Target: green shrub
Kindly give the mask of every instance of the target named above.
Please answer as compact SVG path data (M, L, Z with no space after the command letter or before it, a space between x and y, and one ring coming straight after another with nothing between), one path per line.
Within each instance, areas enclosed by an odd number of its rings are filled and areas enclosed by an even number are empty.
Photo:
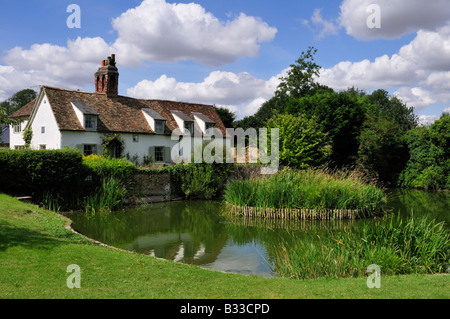
M222 164L214 163L210 164L204 163L192 163L188 164L180 164L164 168L162 171L169 172L171 181L172 190L173 194L184 196L186 198L199 198L210 199L214 197L219 196L222 190L230 172L232 165L228 164Z
M64 198L70 197L80 189L86 175L86 171L82 163L82 154L77 150L72 149L54 150L0 150L0 191L3 192L16 195L22 194L31 195L38 200L42 198L45 193L57 193Z
M124 181L130 178L137 169L135 165L125 159L119 158L109 158L101 156L95 155L83 156L83 163L94 176L93 177L100 180L107 177L114 177Z

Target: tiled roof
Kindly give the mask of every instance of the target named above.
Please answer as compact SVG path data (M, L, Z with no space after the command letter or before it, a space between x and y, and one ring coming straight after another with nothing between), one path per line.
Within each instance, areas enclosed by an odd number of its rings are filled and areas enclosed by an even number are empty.
M8 117L14 119L23 118L29 118L34 108L36 102L36 98L31 101L15 112Z
M88 104L84 102L72 102L74 101L70 102L76 107L85 115L99 115L96 111L91 108L90 108Z
M171 113L173 111L180 111L192 120L195 120L191 112L201 113L213 121L218 129L225 135L226 130L214 107L210 105L160 100L148 100L119 96L115 98L109 98L103 93L92 93L79 91L67 90L43 86L42 88L47 96L60 130L79 131L84 131L71 104L73 102L81 102L85 103L98 114L98 131L103 132L142 133L154 134L141 110L144 109L151 109L160 115L166 120L167 134L179 127Z
M165 121L166 119L160 115L155 111L149 108L143 108L142 111L143 111L150 116L155 120L163 120Z
M192 114L199 118L206 123L210 123L211 124L216 123L213 121L209 118L203 114L201 113L196 112L192 112Z

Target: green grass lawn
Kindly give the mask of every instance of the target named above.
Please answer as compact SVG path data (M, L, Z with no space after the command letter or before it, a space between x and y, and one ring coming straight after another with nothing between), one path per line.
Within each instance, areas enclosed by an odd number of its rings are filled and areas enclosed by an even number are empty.
M368 289L365 278L299 280L279 278L266 278L225 273L200 268L196 266L186 265L107 247L92 243L81 236L73 233L65 227L69 222L67 218L30 204L22 203L11 197L0 194L0 298L45 298L120 298L221 299L326 298L397 298L401 299L418 298L450 299L450 275L440 275L381 276L381 289ZM81 270L81 288L68 289L66 282L68 277L67 268L70 264L77 264Z

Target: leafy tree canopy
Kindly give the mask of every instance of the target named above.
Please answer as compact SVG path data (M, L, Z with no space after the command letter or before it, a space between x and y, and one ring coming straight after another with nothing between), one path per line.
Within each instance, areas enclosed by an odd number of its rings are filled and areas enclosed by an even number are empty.
M226 128L233 128L233 124L236 118L236 114L233 112L223 107L220 107L214 106L216 111L217 112L225 127Z
M328 158L331 152L331 148L328 142L327 134L323 133L314 119L309 119L303 115L295 116L290 114L282 115L277 114L267 121L267 129L275 128L279 128L279 159L281 164L303 169L313 166L317 166L324 163Z
M30 89L25 89L15 93L15 94L6 100L0 103L0 123L5 124L11 124L16 122L8 119L9 114L10 115L31 101L36 98L37 94L34 90Z
M340 167L353 164L356 159L359 144L358 137L361 131L363 123L365 119L365 114L370 105L367 99L359 97L351 92L341 91L343 92L324 92L296 99L291 99L286 106L285 112L291 114L298 116L302 114L309 118L315 117L320 125L323 132L328 133L331 141L333 153L331 157L331 165Z

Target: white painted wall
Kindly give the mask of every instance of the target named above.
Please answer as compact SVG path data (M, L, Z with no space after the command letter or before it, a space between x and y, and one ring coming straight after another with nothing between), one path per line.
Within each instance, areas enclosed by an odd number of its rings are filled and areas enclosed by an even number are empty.
M9 128L10 136L10 148L15 150L16 146L23 146L25 145L25 141L23 139L23 131L28 122L29 121L24 121L19 124L21 128L21 129L19 133L14 133L14 125L10 125L10 130Z
M84 114L72 103L71 102L72 108L73 108L78 119L81 125L84 127Z
M193 116L202 132L203 133L205 134L206 132L206 125L204 121L194 114Z
M45 145L46 149L61 149L61 135L54 115L48 100L45 94L37 107L37 108L31 123L33 134L31 145L31 149L40 149L40 145ZM44 128L44 132L42 132L42 128Z
M170 136L163 135L139 134L124 133L120 135L125 145L123 155L124 157L128 155L131 158L137 155L139 163L143 163L144 157L149 157L150 147L169 147L172 149L178 142L177 140L172 141ZM82 145L88 144L97 145L98 154L102 154L102 143L105 133L93 132L62 131L62 138L61 143L62 147L66 146L72 148L83 149ZM138 138L137 141L133 139L136 134ZM190 159L190 154L184 158ZM169 164L171 161L167 161Z
M155 120L149 115L145 112L143 111L141 111L149 124L152 130L155 131Z

